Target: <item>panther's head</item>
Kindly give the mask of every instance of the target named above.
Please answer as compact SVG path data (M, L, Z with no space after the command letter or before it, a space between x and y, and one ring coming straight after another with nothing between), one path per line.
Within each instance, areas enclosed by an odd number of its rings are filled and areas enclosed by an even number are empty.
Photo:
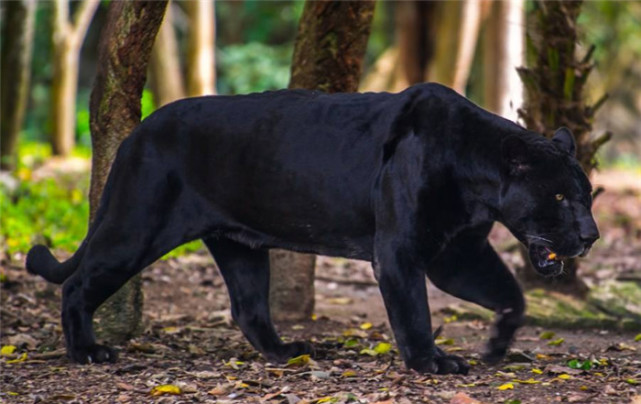
M598 228L591 213L592 193L590 182L575 157L576 148L573 136L567 128L559 128L550 141L541 136L533 137L510 136L503 141L501 147L503 170L499 207L502 221L508 228L529 250L529 257L535 269L544 276L557 276L563 271L562 258L584 256L599 237Z

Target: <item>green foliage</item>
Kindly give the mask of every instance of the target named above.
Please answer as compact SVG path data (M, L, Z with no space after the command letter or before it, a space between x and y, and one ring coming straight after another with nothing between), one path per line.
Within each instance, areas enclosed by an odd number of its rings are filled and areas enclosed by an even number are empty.
M0 217L0 237L8 253L25 252L34 244L37 236L41 236L45 239L37 242L44 241L52 247L71 251L75 250L87 231L87 220L89 212L89 205L85 195L88 188L87 178L79 179L68 177L48 178L38 181L21 181L17 188L12 190L0 183L0 209L3 213ZM28 169L24 168L18 171L26 180L31 173Z
M70 252L74 252L87 233L89 210L88 198L89 180L88 173L59 174L52 171L44 176L38 169L51 155L51 148L49 144L29 142L19 145L19 165L16 170L18 185L14 187L0 181L0 245L10 257L17 252L26 253L34 243L44 243L53 248ZM168 254L163 259L177 256L202 249L202 242L197 241L183 245ZM90 158L90 148L80 147L73 150L73 156L86 159ZM34 172L38 173L45 178L34 178Z
M270 46L256 42L252 42L245 45L231 45L219 50L220 55L217 59L219 67L219 74L218 89L221 94L239 94L286 88L289 81L291 60L293 49L291 45L277 46Z

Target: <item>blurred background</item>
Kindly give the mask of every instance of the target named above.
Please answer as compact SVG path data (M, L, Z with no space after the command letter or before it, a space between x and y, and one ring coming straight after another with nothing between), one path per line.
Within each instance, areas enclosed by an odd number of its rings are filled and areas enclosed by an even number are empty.
M2 2L2 85L6 88L26 73L29 79L22 91L27 106L15 137L15 152L8 156L8 107L17 96L3 94L3 168L0 189L2 225L0 247L5 258L25 252L39 233L49 245L65 250L73 250L86 232L88 172L91 149L88 102L96 72L98 44L106 19L109 1L74 0ZM517 121L524 92L515 68L527 65L531 50L534 3L529 1L377 2L359 87L363 91L399 91L415 82L438 81L453 87L482 106ZM163 104L182 97L203 94L240 94L288 87L293 50L304 1L237 1L193 2L172 0L157 38L149 68L148 82L142 100L143 118ZM608 97L594 116L592 136L611 131L613 138L598 151L599 170L615 168L631 173L631 181L640 181L641 115L641 2L588 1L582 4L576 29L578 37L577 55L591 53L593 63L584 92L587 105L594 105L607 93ZM16 73L19 59L28 65ZM507 83L502 87L495 84L499 79Z

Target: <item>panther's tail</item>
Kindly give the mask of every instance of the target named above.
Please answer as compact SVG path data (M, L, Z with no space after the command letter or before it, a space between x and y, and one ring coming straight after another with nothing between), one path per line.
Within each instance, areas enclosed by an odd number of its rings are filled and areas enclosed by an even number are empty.
M27 271L33 274L39 275L48 281L57 284L61 284L70 276L75 272L84 254L86 243L83 243L73 256L66 261L61 263L55 258L47 247L43 245L36 245L30 249L27 255L26 262L26 267Z

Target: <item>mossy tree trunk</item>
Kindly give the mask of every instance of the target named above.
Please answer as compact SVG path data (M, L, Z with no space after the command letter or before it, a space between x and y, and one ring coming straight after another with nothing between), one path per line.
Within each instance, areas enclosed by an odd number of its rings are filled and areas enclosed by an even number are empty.
M141 98L152 47L167 5L167 1L136 1L132 2L112 1L109 6L107 21L101 34L97 74L90 100L90 122L93 151L90 196L90 221L94 218L107 177L118 148L123 139L139 124L141 117ZM99 325L98 329L102 337L114 343L120 343L132 337L139 331L141 322L142 302L141 279L139 275L131 280L104 304L98 311Z
M1 80L0 90L1 94L0 109L0 168L8 170L15 168L16 148L19 133L22 127L29 94L29 85L36 3L36 0L20 0L3 3L4 17L2 32L2 39L1 72L0 76Z
M528 128L550 138L559 126L566 126L573 132L577 145L577 158L588 175L596 165L595 155L599 147L609 139L610 133L604 134L595 139L591 138L592 127L591 123L598 107L605 101L605 96L594 105L587 105L583 91L589 74L593 66L591 58L593 47L581 58L576 57L577 43L577 21L582 5L582 1L535 1L533 11L528 17L531 30L527 34L527 66L517 70L524 84L525 98L523 106L519 111L519 115ZM545 287L582 295L587 289L584 283L577 275L578 261L574 259L565 261L566 272L562 277L551 279L544 279L536 275L524 253L525 267L518 271L519 278L525 287L545 285Z
M311 1L307 0L300 21L294 52L289 87L321 90L325 92L357 92L363 65L363 60L370 32L375 5L374 0L362 1ZM314 307L314 280L315 256L278 250L271 252L271 273L270 304L272 316L275 320L296 320L309 319Z

